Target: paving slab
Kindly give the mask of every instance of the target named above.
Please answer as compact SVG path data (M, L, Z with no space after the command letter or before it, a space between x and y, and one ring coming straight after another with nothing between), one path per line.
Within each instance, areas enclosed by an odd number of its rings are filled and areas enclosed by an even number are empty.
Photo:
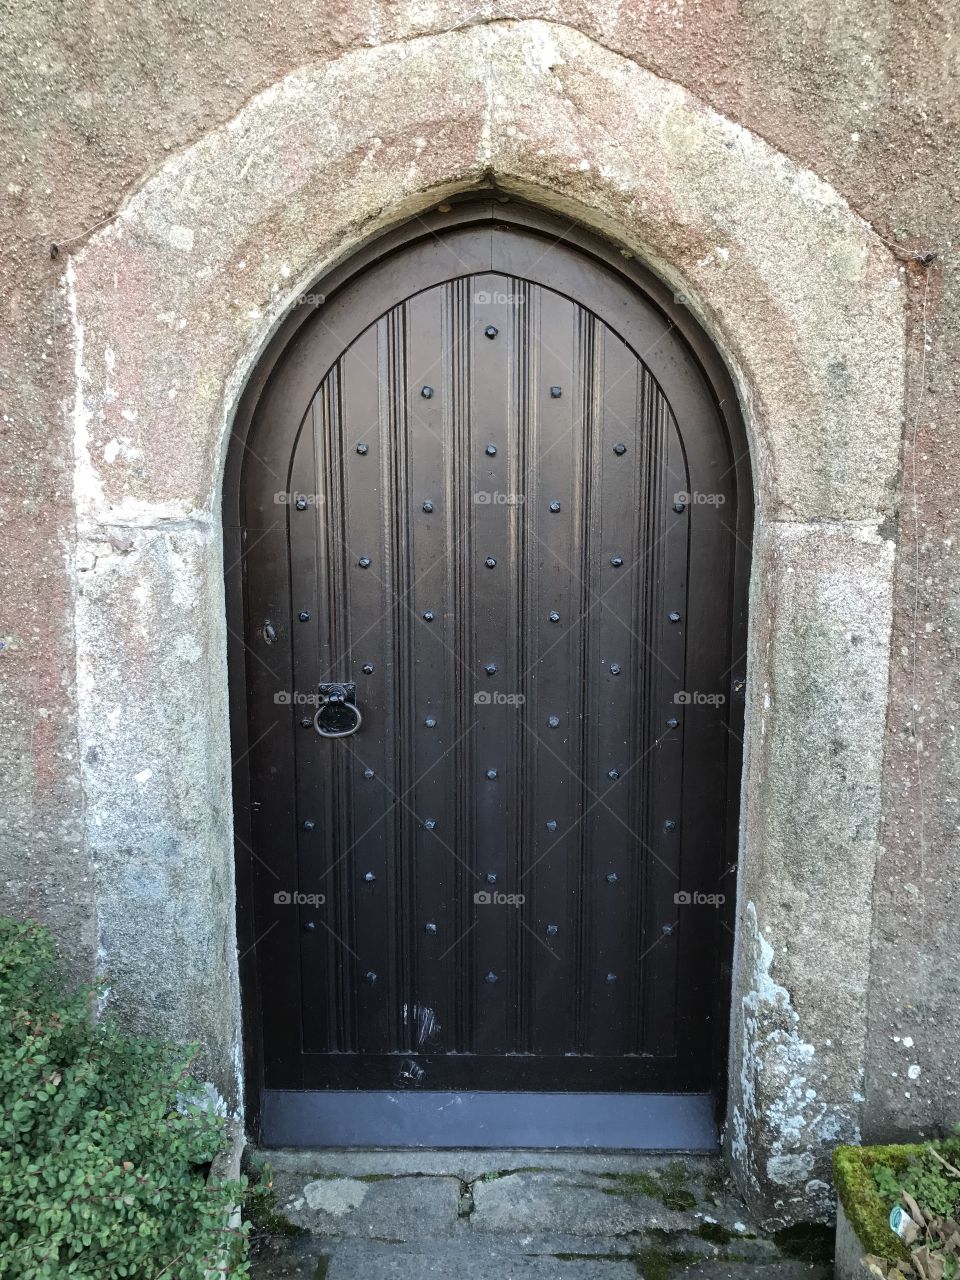
M653 1229L673 1233L696 1232L703 1219L692 1207L686 1210L667 1207L661 1200L637 1190L635 1184L621 1180L574 1173L537 1171L507 1174L491 1180L479 1179L472 1187L474 1207L470 1220L472 1230L507 1234L537 1231L561 1231L583 1236L611 1236Z
M563 1257L535 1252L521 1241L498 1242L458 1239L392 1247L378 1242L350 1241L337 1246L333 1252L325 1280L412 1280L432 1276L455 1277L459 1280L569 1280L637 1280L637 1269L628 1258L606 1257Z
M274 1174L274 1189L279 1209L293 1224L318 1236L341 1238L361 1236L401 1242L413 1239L447 1235L457 1227L462 1185L454 1178L408 1176L394 1177L379 1175L358 1178L281 1173Z

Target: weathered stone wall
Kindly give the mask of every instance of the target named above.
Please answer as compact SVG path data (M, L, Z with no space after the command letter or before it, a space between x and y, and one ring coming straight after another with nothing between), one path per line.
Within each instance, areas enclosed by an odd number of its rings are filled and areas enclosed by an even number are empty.
M222 864L225 782L216 749L223 736L221 651L188 652L192 610L217 601L212 492L216 441L199 432L196 465L158 477L158 462L185 463L156 449L167 412L188 440L191 409L225 396L224 373L203 383L203 302L183 332L197 374L182 385L126 386L120 369L93 471L84 467L87 423L74 285L64 288L64 262L110 241L102 226L153 173L176 175L176 156L233 119L253 96L297 69L387 45L329 104L348 115L353 94L385 103L383 134L406 139L419 167L418 184L383 182L381 221L417 188L475 177L461 162L486 103L476 67L450 44L444 82L461 92L460 116L433 116L428 66L417 110L391 98L389 78L421 37L513 18L547 18L561 41L594 40L597 63L614 58L609 92L630 94L629 63L683 87L831 185L874 230L906 292L910 321L903 496L894 491L870 415L847 420L842 406L873 399L882 423L884 387L862 386L861 356L871 340L899 341L878 312L866 334L831 328L837 360L830 404L817 412L823 455L843 442L842 459L793 477L802 508L778 512L804 528L771 529L757 547L765 565L790 554L802 572L792 587L758 600L779 625L754 634L792 678L790 688L751 692L803 713L804 733L792 736L786 714L751 749L763 840L745 866L745 888L761 887L761 904L741 916L743 973L735 1031L763 1050L739 1083L732 1139L775 1214L823 1208L821 1148L837 1136L893 1134L957 1120L959 905L955 891L958 766L953 724L957 704L956 421L960 387L948 340L957 333L958 292L951 243L958 212L955 10L855 0L839 9L805 3L466 5L251 5L88 6L39 2L3 23L5 238L2 376L3 704L10 727L3 737L5 909L50 920L82 975L120 963L116 997L129 1019L229 1044L237 1010L197 981L197 957L232 973L229 872ZM754 314L754 349L742 350L756 288L748 236L737 243L733 264L679 234L672 248L659 232L663 270L676 258L726 301L714 317L721 346L728 312L738 315L736 354L763 364L764 336L777 343L781 319L805 304L798 278ZM149 199L138 211L156 252L147 271L125 270L99 320L148 345L157 327L180 324L158 294L176 289L191 222L150 224ZM821 855L797 834L809 815L800 784L789 796L762 790L766 753L834 758L836 831ZM357 183L313 230L315 266L336 252L331 225L349 240L376 224L377 146L361 137L342 161ZM230 298L241 261L250 265L268 302L287 248L305 271L311 247L280 209L242 254L216 261L209 297ZM137 643L141 664L124 706L166 689L171 759L155 759L157 737L121 708L111 734L78 728L77 705L90 707L107 681L128 681ZM878 723L876 672L886 681L882 592L871 589L896 544L893 658L882 788L871 785L872 732L858 753L858 726ZM793 417L788 391L804 392L802 376L775 404L756 407L769 427L755 459L775 490L806 410ZM533 113L516 173L555 188L558 156L548 126ZM264 144L263 161L292 185L338 140L319 128L288 153ZM212 209L244 202L243 166L182 199L201 228ZM598 209L593 184L570 179L568 197L600 225L645 214L628 189ZM574 73L561 76L558 97L574 143L594 108ZM830 604L828 621L813 634L789 624L810 589ZM864 523L858 551L849 528L837 555L831 529L816 533L817 500L828 499L822 515ZM691 200L709 203L716 174L703 175L710 152L687 153ZM843 274L828 236L809 239L812 276ZM223 367L258 332L243 310L224 349L209 352ZM137 924L184 944L159 965L151 947L138 947ZM809 966L816 917L832 919L836 943ZM591 152L616 171L618 147L604 154L602 114L589 122ZM176 580L187 584L181 601L155 589ZM351 200L363 194L364 215L351 224ZM826 1035L840 1023L854 1026L853 1039ZM776 897L764 862L778 858ZM656 191L656 154L649 155L649 189ZM221 903L220 916L184 905ZM846 997L825 1009L823 990ZM211 1066L229 1094L223 1062ZM889 403L903 392L895 372ZM149 403L149 431L136 418ZM75 627L85 640L77 665ZM548 155L535 173L538 142Z

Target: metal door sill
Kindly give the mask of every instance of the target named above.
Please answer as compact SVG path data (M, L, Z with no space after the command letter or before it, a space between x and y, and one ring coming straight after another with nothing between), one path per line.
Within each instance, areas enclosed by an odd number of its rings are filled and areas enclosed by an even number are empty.
M523 1149L528 1148L709 1152L718 1150L718 1134L711 1094L625 1093L396 1092L329 1090L305 1091L267 1090L264 1094L262 1145L272 1147Z

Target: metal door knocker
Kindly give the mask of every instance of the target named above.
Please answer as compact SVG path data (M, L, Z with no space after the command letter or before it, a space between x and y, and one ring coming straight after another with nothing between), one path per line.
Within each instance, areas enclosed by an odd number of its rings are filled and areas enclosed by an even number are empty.
M314 717L314 726L318 734L325 737L339 738L352 735L359 729L362 722L362 714L355 704L356 688L355 683L329 683L319 685L319 706Z

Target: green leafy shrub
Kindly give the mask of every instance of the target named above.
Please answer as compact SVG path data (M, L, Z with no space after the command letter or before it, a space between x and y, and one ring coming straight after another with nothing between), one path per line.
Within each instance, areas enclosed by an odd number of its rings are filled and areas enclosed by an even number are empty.
M207 1280L212 1275L248 1276L245 1229L229 1226L230 1212L242 1197L242 1185L208 1181L210 1164L223 1142L223 1120L191 1102L200 1092L188 1072L196 1052L124 1034L109 1019L97 1023L92 1016L92 989L65 997L60 985L51 935L39 924L0 919L0 1276L7 1280L115 1280Z

